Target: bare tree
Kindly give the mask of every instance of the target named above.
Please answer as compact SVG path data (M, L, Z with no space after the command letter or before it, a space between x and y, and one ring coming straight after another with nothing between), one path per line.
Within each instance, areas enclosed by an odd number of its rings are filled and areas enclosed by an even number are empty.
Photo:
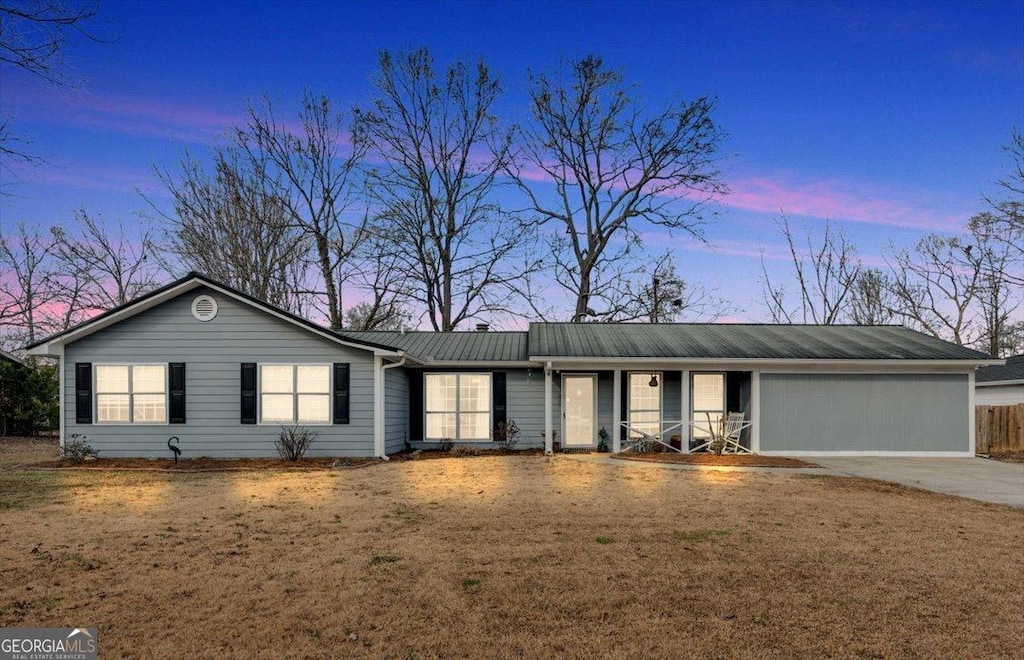
M713 322L719 319L731 310L728 302L710 293L701 285L688 282L679 276L672 253L664 253L655 263L650 275L650 279L642 284L631 297L631 302L626 309L635 310L635 319L653 323L675 322L681 318L691 321Z
M997 226L991 212L985 212L972 217L967 225L973 240L969 254L969 263L980 272L977 281L977 300L981 329L979 347L995 356L1006 355L1008 350L1012 350L1015 343L1010 327L1024 300L1024 253L1018 247L1024 240L1024 228L1019 229L1014 236L1012 226L1004 226L998 234L993 230Z
M572 321L607 320L620 316L622 276L637 272L637 258L643 256L639 230L654 225L699 236L706 202L727 191L714 165L721 132L712 119L714 101L703 96L690 103L680 99L658 112L646 110L618 71L608 68L600 57L592 56L570 62L568 69L554 76L540 75L530 77L531 123L521 131L522 150L507 169L529 201L529 206L541 227L556 226L549 244L556 280L572 297ZM554 197L542 194L534 182L539 178L554 186Z
M848 315L850 321L858 325L872 326L889 324L893 322L896 317L895 309L897 302L890 279L886 273L878 269L870 268L864 268L858 273L850 298Z
M965 345L975 342L980 334L975 308L982 271L970 240L955 236L945 237L932 234L921 239L913 251L893 249L888 259L893 292L897 302L895 310L897 316L909 325L934 336Z
M4 329L4 343L13 348L19 348L24 343L30 343L55 329L50 315L57 296L58 289L53 271L53 242L50 236L29 229L23 224L18 224L14 232L8 235L0 235L0 317L0 324Z
M163 215L168 224L164 240L166 250L178 264L199 271L257 298L296 313L306 312L305 282L309 241L302 230L294 225L283 201L280 181L268 171L265 158L251 158L233 146L216 151L212 172L205 171L200 163L186 154L176 177L165 171L157 171L173 200L174 215Z
M1024 286L1024 267L1019 266L1024 260L1024 136L1018 129L1012 133L1010 142L1002 148L1011 161L1009 173L996 182L1001 192L999 196L992 196L985 198L991 210L973 217L970 223L970 230L977 236L982 236L992 243L1001 243L1006 247L1009 261L1017 268L1006 269L1003 275L1008 283L1019 287Z
M784 285L774 286L762 257L763 293L765 304L774 322L779 323L797 322L830 325L842 322L847 314L861 270L861 265L856 248L841 229L826 220L820 244L811 232L807 233L802 246L797 245L798 241L784 214L775 222L786 241L791 260L799 302L791 308L786 298L787 292Z
M353 279L353 285L369 298L348 308L345 313L345 328L356 330L398 330L412 325L413 314L409 304L409 275L382 231L376 231L362 246L357 256L360 265Z
M85 24L97 14L97 6L93 4L75 4L58 0L1 0L0 5L0 64L9 65L56 85L68 85L69 81L63 59L69 37L76 34L94 41L99 39L86 31ZM34 161L36 157L22 146L28 141L10 131L10 119L3 116L0 120L0 155L9 160Z
M141 231L136 235L130 236L122 222L114 227L80 209L75 213L76 231L69 231L62 227L52 227L55 274L71 296L63 301L70 313L106 310L126 303L154 288L160 283L163 273L156 257L156 248L152 231L148 226L138 225Z
M400 268L408 274L410 299L421 305L434 330L452 331L465 320L508 310L508 296L512 283L524 273L510 266L522 252L527 235L512 216L501 208L494 195L498 178L508 163L510 136L499 128L493 109L503 87L482 61L474 65L456 61L439 75L428 50L393 55L385 51L379 56L380 70L374 81L374 96L369 106L357 112L358 132L368 140L376 164L369 173L369 192L378 209L377 218Z
M265 98L261 107L250 108L248 125L237 130L237 140L254 163L259 163L268 176L281 183L281 200L292 225L301 230L311 243L313 260L321 280L314 300L319 301L331 327L341 328L344 320L343 289L353 273L356 252L367 235L365 228L367 218L362 209L355 209L356 193L360 191L359 165L366 151L366 143L357 133L346 130L344 116L327 97L305 91L302 97L298 128L293 128L278 119L269 99Z

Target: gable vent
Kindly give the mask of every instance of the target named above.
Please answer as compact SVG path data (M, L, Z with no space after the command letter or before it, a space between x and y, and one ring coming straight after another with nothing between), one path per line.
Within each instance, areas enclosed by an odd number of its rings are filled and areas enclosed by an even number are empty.
M191 313L197 320L205 322L209 321L216 317L218 310L218 306L216 300L212 297L208 295L199 295L193 301L191 307Z

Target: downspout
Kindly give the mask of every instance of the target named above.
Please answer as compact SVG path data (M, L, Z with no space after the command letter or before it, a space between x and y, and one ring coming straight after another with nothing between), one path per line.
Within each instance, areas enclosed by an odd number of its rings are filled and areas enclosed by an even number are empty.
M380 440L379 457L386 462L389 458L386 453L386 427L384 415L385 415L385 403L386 385L385 370L403 366L406 362L406 358L404 355L396 362L382 365L380 369L380 386L379 390L380 394L378 406L378 417L380 428Z

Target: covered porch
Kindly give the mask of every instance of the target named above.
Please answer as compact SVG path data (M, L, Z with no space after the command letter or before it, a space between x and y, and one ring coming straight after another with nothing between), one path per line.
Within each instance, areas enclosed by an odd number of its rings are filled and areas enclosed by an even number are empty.
M732 451L757 452L758 445L759 372L708 365L670 365L635 361L628 364L562 364L550 362L545 364L545 452L602 449L615 453L654 449L684 453L707 450L710 442L727 426L733 434Z

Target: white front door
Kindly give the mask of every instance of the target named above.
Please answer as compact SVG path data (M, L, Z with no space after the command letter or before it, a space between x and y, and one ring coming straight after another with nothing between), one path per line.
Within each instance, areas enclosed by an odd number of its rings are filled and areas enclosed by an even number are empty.
M563 375L562 385L563 399L563 442L566 447L583 446L591 446L595 444L596 432L596 407L597 379L596 375Z

